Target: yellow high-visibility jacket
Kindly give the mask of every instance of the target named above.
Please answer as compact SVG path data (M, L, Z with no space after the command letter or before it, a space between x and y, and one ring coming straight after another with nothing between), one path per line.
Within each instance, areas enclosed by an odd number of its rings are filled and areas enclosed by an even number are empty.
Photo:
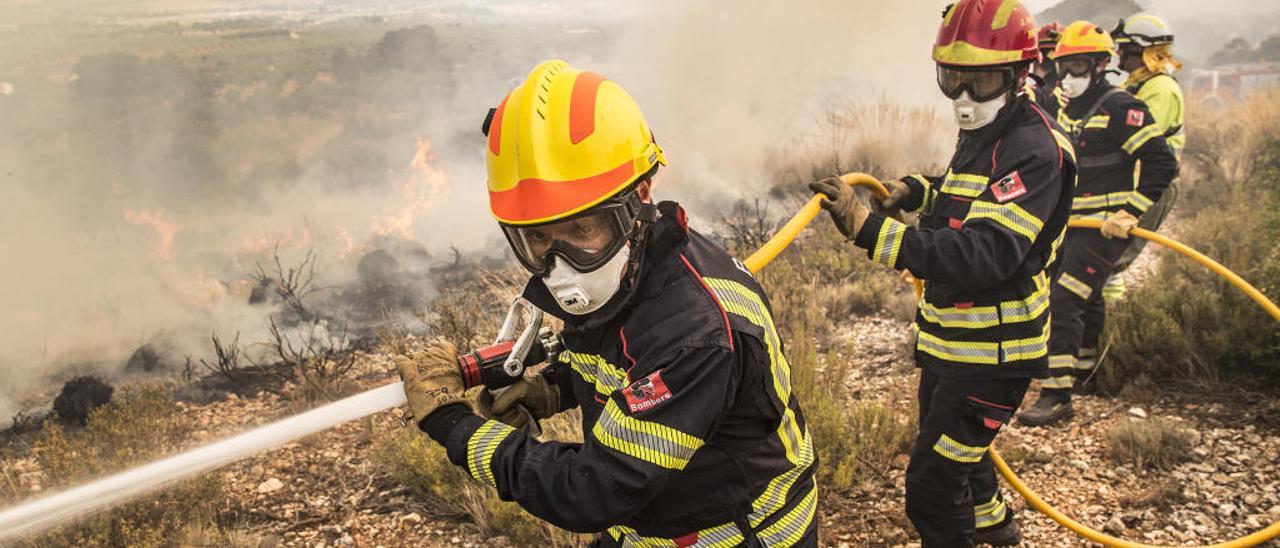
M1128 90L1146 104L1157 125L1164 133L1167 143L1179 159L1185 144L1185 100L1180 85L1173 76L1163 73L1159 73L1135 85L1130 86Z

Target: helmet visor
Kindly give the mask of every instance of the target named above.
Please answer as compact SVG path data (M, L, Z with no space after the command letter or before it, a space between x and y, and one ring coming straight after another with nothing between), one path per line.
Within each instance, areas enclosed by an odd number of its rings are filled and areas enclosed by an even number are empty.
M521 265L533 274L544 277L550 273L554 257L559 257L579 272L591 272L605 265L626 242L634 228L640 200L631 192L623 200L606 202L578 215L551 223L529 226L502 225L505 236Z
M1059 67L1065 74L1077 77L1089 76L1094 72L1099 60L1086 55L1074 55L1069 57L1059 58L1057 61Z
M937 77L939 86L944 95L953 100L958 99L964 91L968 91L971 98L979 102L984 102L994 99L1010 89L1013 84L1014 77L1013 68L1008 66L996 67L961 67L945 65L937 65Z

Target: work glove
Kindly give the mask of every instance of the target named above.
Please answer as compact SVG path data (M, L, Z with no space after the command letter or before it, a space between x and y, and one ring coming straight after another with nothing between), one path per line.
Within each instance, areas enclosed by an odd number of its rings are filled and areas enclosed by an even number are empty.
M872 206L879 205L875 209L879 212L890 217L900 218L903 209L911 196L911 191L907 183L901 180L888 181L885 185L889 191L889 196L883 199L879 199L872 201Z
M415 424L420 424L422 420L441 407L456 403L471 404L462 397L465 389L457 361L456 349L453 344L442 339L436 339L425 349L408 356L401 355L395 358L396 367L404 384L404 389Z
M830 177L808 184L811 191L822 196L821 207L827 210L838 230L847 238L851 240L855 238L870 213L869 193L864 190L851 187L837 177Z
M559 411L559 387L541 375L530 375L505 389L496 397L488 390L482 390L477 399L477 406L480 413L487 418L502 422L518 429L524 429L531 418L537 420L550 417ZM521 406L529 412L521 412Z
M1101 232L1103 236L1110 239L1114 238L1127 239L1131 230L1138 224L1139 220L1126 210L1121 210L1106 217L1101 227Z

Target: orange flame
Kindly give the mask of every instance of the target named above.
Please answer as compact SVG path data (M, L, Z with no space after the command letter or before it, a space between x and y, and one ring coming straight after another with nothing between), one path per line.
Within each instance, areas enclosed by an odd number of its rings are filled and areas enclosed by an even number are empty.
M411 172L401 186L405 204L394 214L381 219L374 219L372 228L377 234L385 236L395 235L407 238L411 236L411 228L416 219L435 205L450 190L444 172L432 165L434 158L429 140L418 136L416 152L410 164Z
M162 213L155 211L135 211L131 209L123 212L124 220L134 225L151 227L157 234L159 239L154 252L158 257L168 260L173 258L173 243L178 227Z

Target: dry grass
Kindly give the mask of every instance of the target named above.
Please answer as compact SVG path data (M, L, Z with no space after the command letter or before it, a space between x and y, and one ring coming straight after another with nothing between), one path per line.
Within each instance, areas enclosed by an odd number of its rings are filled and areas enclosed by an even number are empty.
M154 459L179 448L189 433L174 402L159 388L145 387L127 392L117 401L92 412L83 430L66 430L51 420L34 441L32 452L46 481L44 489L74 484ZM27 541L32 546L104 547L109 546L168 546L191 530L204 530L206 535L217 535L216 513L222 496L222 485L218 475L211 474L189 480ZM15 483L6 469L11 491L16 496Z
M1192 432L1174 422L1157 418L1146 420L1124 420L1110 427L1106 434L1111 457L1118 462L1131 465L1138 469L1167 469L1185 461L1189 458L1194 436Z

